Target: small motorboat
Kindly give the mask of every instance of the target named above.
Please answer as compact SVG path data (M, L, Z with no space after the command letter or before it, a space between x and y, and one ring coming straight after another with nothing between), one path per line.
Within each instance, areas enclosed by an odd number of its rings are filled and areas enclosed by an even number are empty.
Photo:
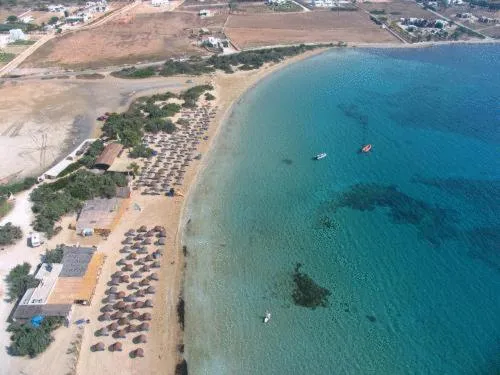
M315 160L319 160L324 158L328 155L325 153L319 153L321 154L317 154L314 158Z
M271 313L267 311L265 314L265 316L263 320L264 323L268 323L271 319Z
M364 145L361 149L361 150L363 153L367 153L371 151L372 147L372 145L371 144L368 144Z

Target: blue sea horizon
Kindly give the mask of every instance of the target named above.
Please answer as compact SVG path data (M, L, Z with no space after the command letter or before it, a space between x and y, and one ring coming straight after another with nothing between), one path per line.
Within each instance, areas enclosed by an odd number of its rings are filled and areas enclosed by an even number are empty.
M267 78L244 95L221 130L187 206L184 240L189 252L185 284L186 316L185 349L190 374L498 374L500 370L500 158L500 46L463 45L416 49L338 49L292 65ZM292 274L297 263L302 263L302 271L331 292L327 307L312 309L294 305ZM269 325L261 322L266 309L274 315ZM371 153L359 153L361 145L373 144ZM318 162L311 158L322 151L329 155Z

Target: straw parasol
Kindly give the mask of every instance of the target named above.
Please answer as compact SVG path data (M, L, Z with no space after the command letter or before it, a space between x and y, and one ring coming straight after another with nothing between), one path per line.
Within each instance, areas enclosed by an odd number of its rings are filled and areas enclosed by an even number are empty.
M113 335L114 338L124 338L126 337L126 333L128 333L124 330L126 329L119 329L118 331L117 329Z
M103 314L99 316L98 320L101 321L107 321L111 320L111 317L109 312L104 312Z
M148 249L147 248L143 246L142 248L141 246L141 248L137 250L137 254L146 254L148 253Z
M145 302L139 301L138 301L134 303L133 306L135 308L143 308L141 307L145 306Z
M113 306L109 304L107 304L100 310L103 312L109 312L113 311Z
M130 278L129 275L125 275L120 278L120 282L125 283L129 283Z
M141 267L140 271L145 272L149 272L150 270L150 266L148 265L143 265L145 266Z
M144 225L143 225L137 230L140 232L147 232L147 227Z
M133 241L131 237L127 237L123 242L122 240L122 244L127 245L131 244L132 242L133 244Z
M126 294L124 291L121 291L116 294L117 298L124 298Z
M109 331L113 331L118 329L119 325L118 327L118 324L115 322L112 323L107 326L107 327Z
M112 278L111 282L109 283L112 285L119 285L119 279L117 278Z
M145 313L141 315L140 319L143 321L150 321L152 318L150 313Z
M137 348L131 352L131 357L133 358L144 357L144 350L141 348Z
M138 278L142 277L142 273L138 271L134 272L131 276L134 278Z
M125 302L121 301L117 302L114 306L113 305L114 309L122 309L126 306Z
M142 323L138 326L138 330L141 331L149 331L150 329L150 324L148 322L144 322Z
M144 245L151 245L152 243L151 239L147 238L141 243Z
M139 283L135 281L131 283L128 286L129 289L138 289L139 287Z
M110 294L106 297L108 298L105 298L106 302L112 303L116 301L116 294Z
M136 311L132 311L129 315L129 319L137 319L137 321L140 317L140 312Z
M149 255L148 255L143 259L148 262L155 260L154 259L150 253Z
M159 239L157 242L158 245L165 245L166 241L164 237L160 238Z
M129 324L131 325L127 326L126 331L130 333L131 332L136 332L138 331L138 327L137 325Z
M155 233L154 230L150 230L144 235L147 237L153 237Z
M123 317L123 312L119 311L117 311L111 315L111 318L114 319L119 319Z
M137 254L135 253L130 253L127 257L128 260L133 260L137 259Z
M147 338L145 334L140 334L133 339L133 343L136 344L145 343L147 342Z
M128 302L136 302L137 298L134 294L131 294L127 296L123 299L126 300Z
M149 308L153 307L153 303L151 299L146 299L144 302L144 303L143 307L147 307Z
M119 251L122 253L126 253L130 252L130 246L125 246Z
M126 260L123 258L121 258L117 263L116 261L116 265L121 266L125 265L126 264Z
M155 281L159 279L159 278L158 274L153 272L149 277L151 280L155 280Z
M105 327L100 328L102 329L97 330L96 334L99 336L108 336L109 334L109 332L107 328Z
M152 268L159 268L160 266L160 262L158 261L154 261L151 265Z
M128 325L130 323L128 319L124 317L122 319L121 317L118 321L118 324L121 325Z
M141 280L140 284L141 286L145 286L150 284L150 280L146 278L142 280Z
M149 294L154 294L156 291L154 286L150 286L146 289L146 293Z
M124 271L129 272L133 270L134 268L132 264L127 264L122 268L123 270Z
M120 342L116 342L110 346L109 349L109 350L114 352L115 351L122 351L122 344Z
M103 342L99 342L91 346L91 351L97 352L95 351L101 351L105 350L105 344Z
M140 290L140 289L136 291L135 294L138 297L144 297L145 295L146 294L144 290Z

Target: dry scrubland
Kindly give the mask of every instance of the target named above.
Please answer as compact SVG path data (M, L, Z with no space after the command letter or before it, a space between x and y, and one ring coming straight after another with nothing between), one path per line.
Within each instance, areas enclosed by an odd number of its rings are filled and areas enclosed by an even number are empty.
M225 30L229 38L240 48L247 48L263 46L309 42L326 42L337 41L371 43L398 42L395 38L375 24L370 20L368 15L360 11L345 12L321 11L287 14L286 13L264 14L230 15Z
M219 16L201 20L196 13L172 12L163 13L133 14L120 17L101 26L89 30L79 31L53 39L40 48L23 63L22 67L46 67L59 65L64 67L83 68L93 68L126 63L136 63L140 61L154 60L198 54L205 52L193 44L194 40L189 38L192 29L196 30L202 27L213 28L221 28L227 17Z
M432 13L426 10L419 6L413 1L397 1L383 3L364 3L360 4L360 7L368 11L381 10L385 10L385 14L389 21L398 20L403 17L406 18L414 17L416 18L437 19L438 17Z
M485 8L481 8L477 7L472 9L468 5L456 6L451 8L441 9L438 12L453 20L455 20L467 26L484 34L493 38L500 38L500 26L493 24L487 24L476 21L474 22L470 22L465 19L461 19L454 17L458 13L471 13L477 17L484 16L484 17L500 19L500 10L492 10Z

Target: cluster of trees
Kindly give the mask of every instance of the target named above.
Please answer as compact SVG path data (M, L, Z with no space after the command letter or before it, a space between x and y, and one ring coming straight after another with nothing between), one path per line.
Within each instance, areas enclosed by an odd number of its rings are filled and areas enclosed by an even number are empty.
M56 263L62 263L63 255L64 255L63 246L65 245L59 245L55 248L50 250L46 250L45 254L43 255L42 260L45 263L51 264Z
M30 274L31 265L26 262L21 265L18 265L12 269L7 276L5 280L7 285L8 291L8 296L11 301L15 301L24 295L27 289L36 287L40 281Z
M183 106L186 107L193 108L191 107L196 107L196 104L199 98L204 92L214 90L213 86L209 85L200 85L191 88L181 93L179 96L182 100L184 100Z
M15 182L8 184L0 185L0 218L7 214L11 210L11 206L8 201L8 198L11 193L14 194L28 189L32 187L36 182L36 178L31 177L27 177L20 181ZM1 62L1 55L0 60Z
M12 333L11 338L11 344L8 349L11 355L20 356L26 356L35 357L46 350L46 349L54 339L51 333L64 323L64 318L58 317L45 317L39 327L35 327L29 323L22 324L18 323L14 323L10 324L7 330Z
M9 222L4 225L0 227L0 245L9 245L13 244L18 240L22 238L22 231L20 227L12 225L13 224Z
M44 184L40 186L32 192L30 198L33 203L32 209L35 214L35 220L32 227L37 231L46 233L49 238L54 234L54 224L64 215L68 213L77 211L81 206L84 201L98 197L105 197L110 198L115 196L117 186L127 186L126 176L118 173L107 173L103 175L97 175L85 170L81 170L69 176L50 184Z
M81 167L84 166L90 169L93 167L97 158L102 152L104 148L104 144L102 140L98 139L90 145L88 149L84 155L77 161L69 165L62 171L61 171L57 177L63 177L68 175L77 170Z
M287 57L294 56L315 48L328 47L333 47L333 44L323 44L319 45L304 45L247 51L229 55L214 55L207 59L195 56L185 61L179 61L169 60L163 65L161 69L147 68L140 69L133 67L124 69L111 73L117 77L128 78L138 78L149 77L158 74L162 76L171 76L183 74L188 75L198 75L215 72L217 70L221 70L227 73L232 73L236 70L250 70L260 68L264 63L273 62L278 62Z
M129 155L133 158L148 158L152 156L153 156L154 152L155 151L144 144L141 143L133 147Z

